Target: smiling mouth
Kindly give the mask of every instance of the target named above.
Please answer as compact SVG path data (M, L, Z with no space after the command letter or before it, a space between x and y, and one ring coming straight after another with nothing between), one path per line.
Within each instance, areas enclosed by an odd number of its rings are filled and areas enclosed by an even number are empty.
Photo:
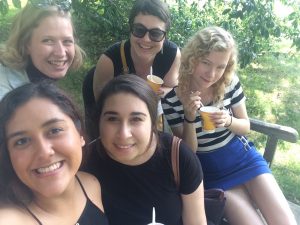
M67 60L62 61L60 60L53 60L48 62L51 63L49 64L56 66L64 66L67 62Z
M63 161L59 161L61 162L57 162L50 165L46 167L42 167L34 170L35 171L39 174L43 174L55 171L61 168L63 164Z
M124 150L132 148L134 145L135 144L124 145L120 145L116 144L116 147L120 149L124 149Z
M146 50L153 48L151 46L147 46L140 44L139 43L139 47L143 49L147 49Z

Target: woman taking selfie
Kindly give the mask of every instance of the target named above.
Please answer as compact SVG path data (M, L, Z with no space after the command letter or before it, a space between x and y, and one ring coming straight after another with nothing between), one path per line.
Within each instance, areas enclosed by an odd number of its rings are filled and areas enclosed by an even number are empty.
M102 225L108 225L103 209L101 197L101 186L95 177L87 173L78 171L82 160L82 148L85 144L81 124L80 116L69 98L54 85L48 82L43 82L38 84L30 83L15 89L7 94L0 103L0 221L0 225L38 225L76 224L85 225L97 224Z

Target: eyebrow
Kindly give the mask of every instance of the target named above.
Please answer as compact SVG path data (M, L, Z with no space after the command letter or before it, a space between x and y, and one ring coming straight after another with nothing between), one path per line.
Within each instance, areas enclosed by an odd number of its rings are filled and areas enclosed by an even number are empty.
M148 116L144 113L140 112L133 112L129 114L132 116L138 116L142 115L143 116ZM114 111L107 111L103 113L104 116L109 115L118 115L118 113Z
M46 38L51 39L55 39L66 38L74 40L75 39L74 36L70 35L65 35L67 36L62 35L64 36L59 36L59 38L56 37L58 36L49 35L47 34L42 36L43 39L48 39Z
M210 63L215 63L213 62L207 58L205 57L203 58L202 59L202 60L207 61ZM226 63L224 64L217 65L219 66L217 67L222 66L226 67L228 65Z
M42 124L42 127L46 127L52 124L60 122L64 122L66 120L56 118L52 118L54 119L51 119ZM26 131L21 131L23 130L19 131L9 134L6 139L7 141L12 138L18 136L22 135L26 133Z

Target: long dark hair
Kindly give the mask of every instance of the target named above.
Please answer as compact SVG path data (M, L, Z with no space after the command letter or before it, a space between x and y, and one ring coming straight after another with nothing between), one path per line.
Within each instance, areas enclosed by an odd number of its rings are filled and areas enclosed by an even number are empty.
M94 125L93 130L97 137L102 136L99 133L100 119L103 109L105 103L108 98L113 95L120 93L129 93L137 97L143 101L147 106L151 119L151 132L157 136L158 132L156 124L157 118L157 114L158 97L156 93L152 90L145 80L136 75L132 74L122 75L116 77L107 83L103 89L96 103L96 109L93 114L92 119ZM100 147L100 154L104 153L104 149L102 145ZM152 134L151 136L150 144L153 136Z
M29 83L15 89L10 92L4 97L0 103L0 198L2 201L11 202L17 204L27 204L32 200L33 196L32 192L17 176L12 166L8 151L6 133L6 127L18 108L28 102L34 97L47 99L60 108L60 110L70 117L73 121L79 133L82 134L82 126L81 128L82 121L79 112L74 105L66 93L60 89L53 83L48 81L38 83Z

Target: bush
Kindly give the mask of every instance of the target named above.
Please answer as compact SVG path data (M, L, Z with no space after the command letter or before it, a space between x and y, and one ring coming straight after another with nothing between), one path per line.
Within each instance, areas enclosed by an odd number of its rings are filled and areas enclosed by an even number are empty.
M300 50L300 9L298 0L282 0L283 3L287 4L293 9L292 13L281 22L275 15L273 9L275 0L230 0L226 1L222 0L198 1L191 4L184 0L169 1L164 0L170 3L170 9L172 17L172 25L168 37L181 47L185 44L186 40L198 30L207 26L213 25L220 26L230 31L234 36L239 44L240 64L242 68L246 66L264 52L272 50L272 39L281 37L288 38L293 41L293 46ZM128 38L129 32L128 19L129 13L134 1L130 0L73 0L72 4L73 8L74 19L81 46L85 49L91 61L95 63L99 56L108 46L117 41ZM8 7L7 0L2 0L0 3L0 12L5 15L8 11ZM20 0L13 0L14 6L21 8ZM0 27L6 32L5 28Z
M225 1L221 0L207 1L203 6L195 2L190 4L185 0L177 0L175 4L170 4L170 9L172 17L172 23L168 38L178 44L178 46L183 47L187 39L200 29L212 25L220 26L230 31L234 36L239 44L240 64L242 68L246 66L264 52L272 50L272 39L284 36L293 39L293 45L300 49L300 45L299 32L300 26L297 22L300 17L300 11L296 1L289 0L289 4L295 8L293 13L283 23L275 16L273 11L274 1L264 0L237 0ZM95 61L99 56L108 46L117 41L128 38L129 31L128 22L128 15L134 0L104 0L100 1L86 0L82 1L76 0L73 3L74 13L82 46L86 50L92 61ZM290 27L285 24L292 24Z

